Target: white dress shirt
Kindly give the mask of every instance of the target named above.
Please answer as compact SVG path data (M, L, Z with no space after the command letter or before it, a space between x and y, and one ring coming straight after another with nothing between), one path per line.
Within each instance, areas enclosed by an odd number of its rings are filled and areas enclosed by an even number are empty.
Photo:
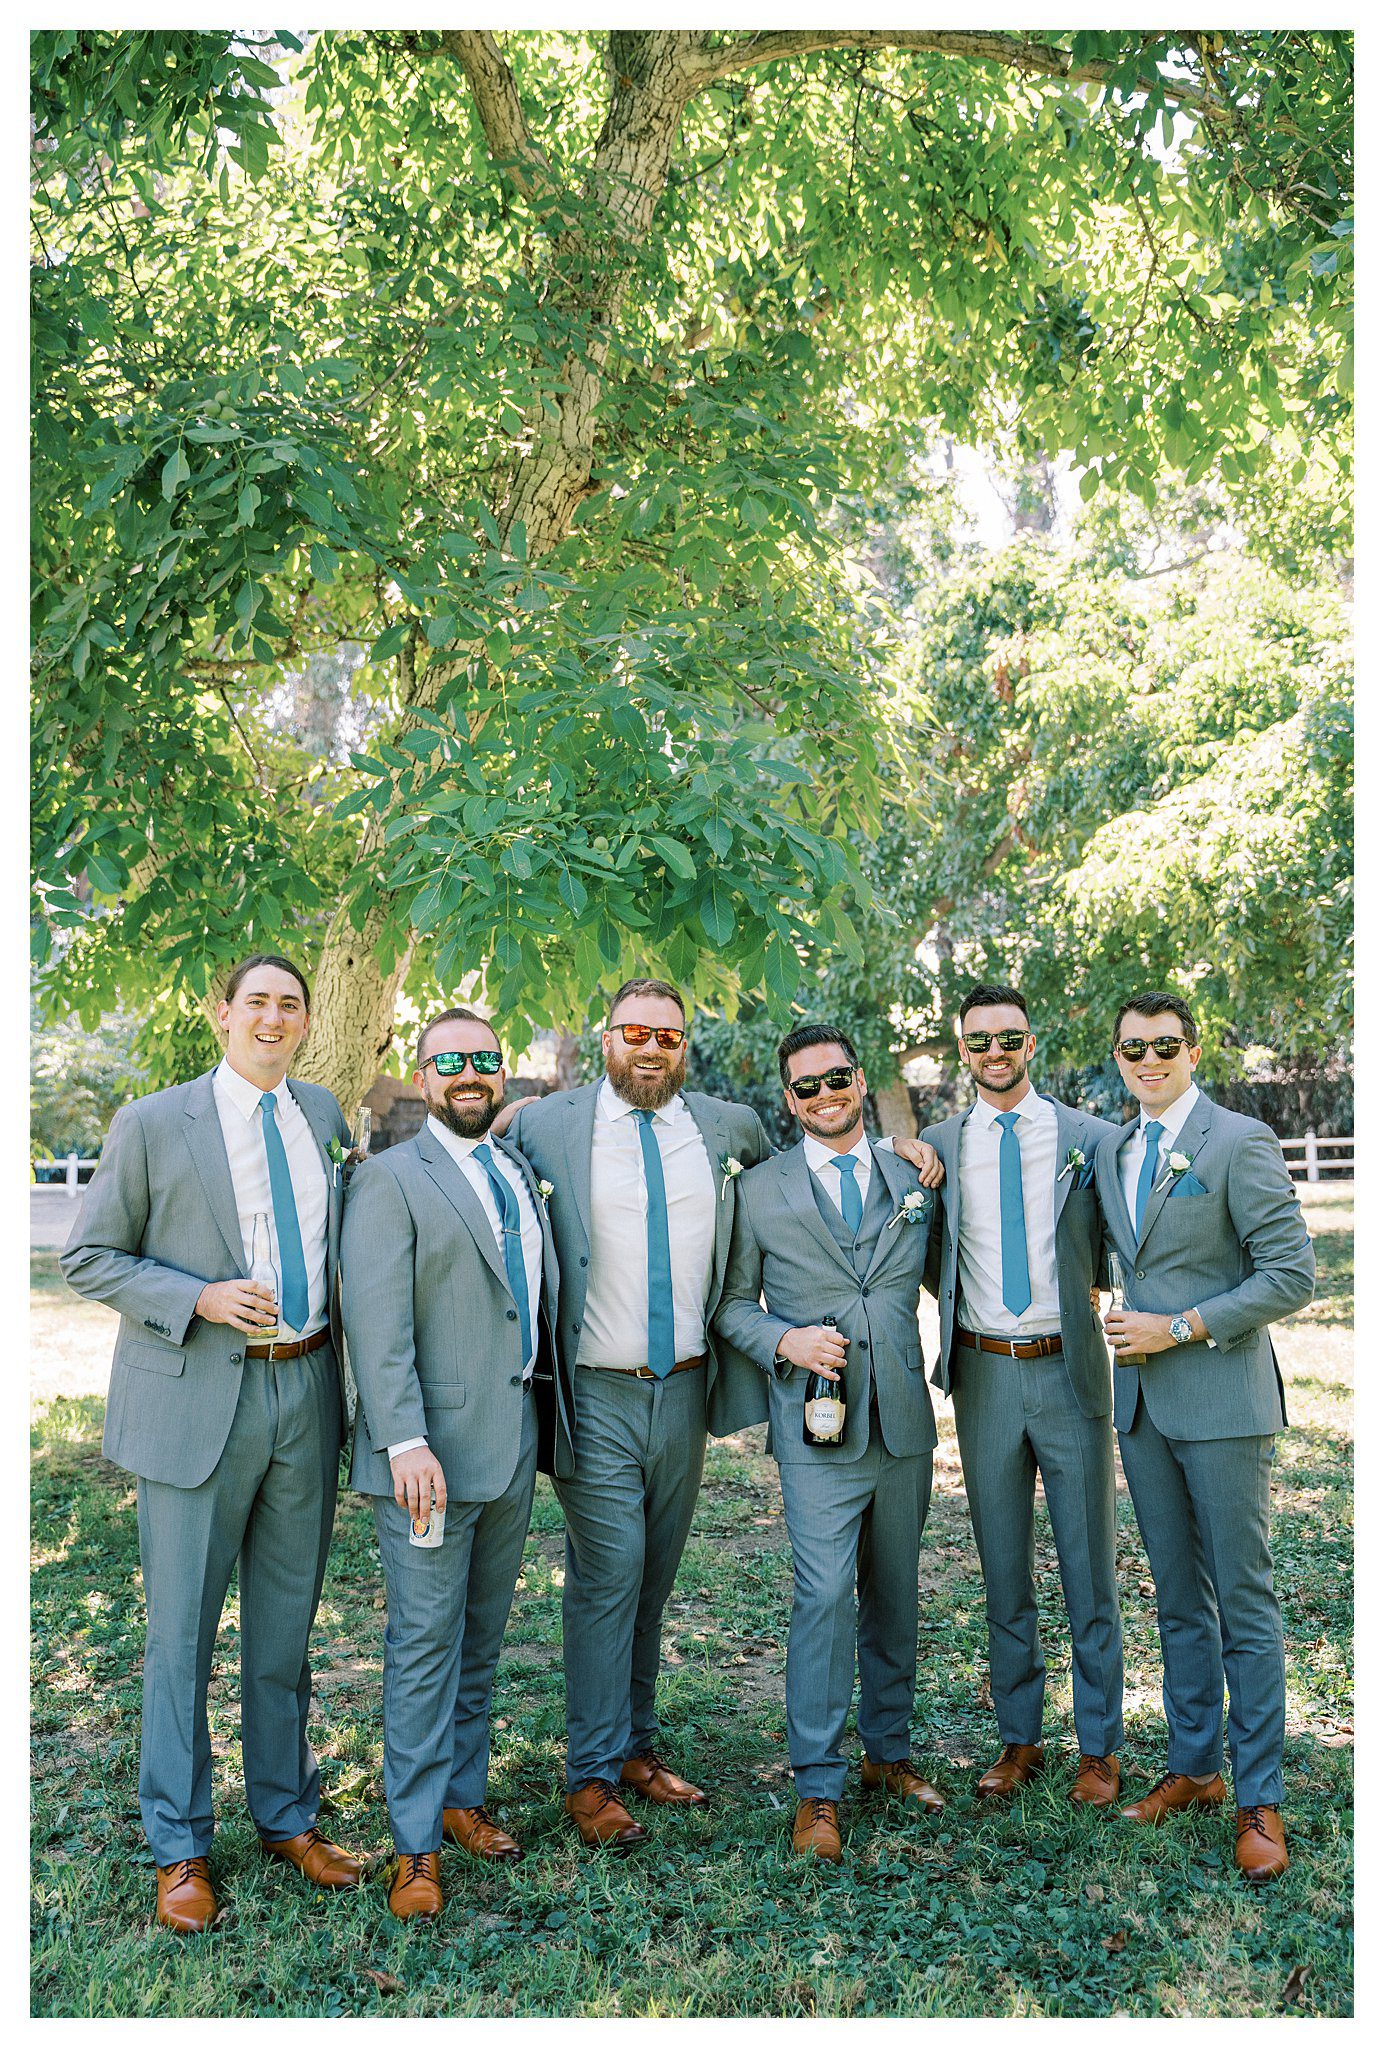
M1123 1191L1131 1224L1134 1228L1137 1186L1146 1151L1146 1130L1149 1121L1157 1121L1163 1127L1159 1142L1159 1166L1154 1175L1155 1187L1165 1170L1168 1154L1176 1148L1176 1141L1201 1092L1195 1082L1163 1112L1154 1117L1141 1107L1137 1134L1125 1140L1120 1158Z
M497 1171L513 1190L518 1200L522 1248L529 1303L529 1363L524 1384L531 1382L537 1349L538 1316L542 1278L542 1235L532 1194L519 1167L492 1144L489 1150ZM427 1119L427 1128L448 1153L479 1200L494 1233L502 1264L504 1260L503 1224L498 1201L483 1165L473 1157L478 1145L489 1142L487 1137L469 1138L458 1135L430 1114ZM426 1437L415 1437L387 1447L390 1458L426 1444Z
M274 1088L275 1116L289 1168L307 1278L308 1315L302 1330L293 1329L280 1315L279 1335L284 1342L317 1332L326 1322L328 1181L324 1153L308 1120L290 1092L285 1078ZM213 1092L228 1159L247 1271L253 1257L253 1227L256 1214L267 1215L272 1257L282 1279L283 1272L264 1140L261 1098L265 1090L241 1076L224 1057L213 1073Z
M862 1211L868 1192L872 1161L871 1147L864 1129L847 1154L836 1151L804 1131L803 1146L806 1164L828 1195L836 1211L844 1217L843 1192L843 1173L833 1164L838 1158L847 1157L852 1161L855 1181L860 1194Z
M581 1366L627 1368L648 1365L648 1281L647 1202L640 1134L633 1107L618 1096L607 1077L598 1091L592 1141L590 1213L591 1267L576 1363ZM674 1349L677 1360L700 1355L706 1348L705 1304L712 1273L718 1193L716 1178L697 1124L680 1094L652 1114L652 1129L658 1145L665 1186L674 1313Z
M1022 1098L1008 1106L1019 1114L1012 1130L1019 1143L1031 1303L1016 1317L1003 1301L999 1149L1003 1131L996 1118L1002 1113L980 1096L962 1125L959 1164L958 1321L971 1332L1019 1340L1060 1332L1060 1307L1055 1240L1058 1121L1056 1109L1030 1086Z

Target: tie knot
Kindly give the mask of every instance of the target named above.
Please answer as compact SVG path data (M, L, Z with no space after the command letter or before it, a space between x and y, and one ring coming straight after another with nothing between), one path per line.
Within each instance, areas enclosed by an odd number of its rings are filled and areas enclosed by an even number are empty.
M491 1164L493 1155L488 1144L483 1142L476 1145L474 1149L474 1156L487 1166Z
M272 1092L266 1092L261 1094L260 1105L263 1113L271 1118L275 1115L276 1107L276 1098Z
M1146 1140L1157 1143L1164 1133L1164 1126L1156 1120L1150 1120L1146 1127Z
M653 1111L646 1108L638 1108L634 1112L637 1121L646 1127L652 1125Z
M833 1164L839 1172L843 1174L855 1172L855 1158L853 1154L837 1154L833 1159Z
M995 1120L1002 1126L1006 1134L1012 1131L1018 1117L1018 1111L997 1113Z

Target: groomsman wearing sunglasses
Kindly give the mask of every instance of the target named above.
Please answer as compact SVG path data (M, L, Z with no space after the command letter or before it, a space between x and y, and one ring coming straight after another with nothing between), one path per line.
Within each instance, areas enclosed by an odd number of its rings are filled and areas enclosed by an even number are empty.
M558 1269L542 1191L521 1155L490 1134L506 1085L499 1040L491 1024L465 1008L433 1017L420 1034L414 1078L429 1111L420 1133L367 1163L352 1179L343 1231L343 1312L360 1398L350 1483L372 1498L389 1605L384 1656L384 1780L397 1858L389 1906L399 1919L433 1918L441 1909L440 1851L444 1837L479 1860L514 1861L523 1851L486 1811L490 1706L496 1665L523 1553L538 1466L571 1473L570 1392L550 1339ZM552 1374L552 1400L541 1421L534 1380Z
M778 1058L785 1103L803 1132L802 1144L744 1176L718 1329L759 1367L759 1416L769 1420L769 1446L778 1462L795 1570L786 1680L789 1755L798 1795L792 1838L794 1853L836 1863L842 1859L839 1808L847 1771L843 1740L859 1655L862 1784L935 1814L944 1802L909 1761L909 1729L915 1689L920 1538L929 1503L936 1432L920 1347L918 1307L937 1201L911 1168L884 1148L872 1153L862 1122L867 1083L846 1034L830 1024L803 1024L783 1038ZM805 1408L812 1373L824 1374L845 1393L845 1425L833 1441L808 1441Z
M217 1013L226 1053L215 1070L120 1109L61 1263L70 1286L121 1314L106 1412L104 1455L137 1476L140 1556L148 1627L144 1658L139 1796L142 1821L157 1867L156 1922L181 1934L204 1931L219 1910L207 1863L214 1830L206 1694L216 1633L231 1574L239 1566L242 1751L247 1803L265 1850L329 1890L358 1884L364 1866L317 1831L320 1777L307 1734L311 1687L307 1648L332 1531L346 1403L333 1318L342 1197L341 1148L351 1140L338 1102L326 1088L286 1078L310 1027L308 987L300 970L284 957L257 953L233 968ZM256 1216L265 1218L280 1279L278 1304L249 1277Z
M1039 1638L1034 1573L1035 1476L1041 1473L1071 1635L1073 1711L1080 1756L1067 1796L1075 1803L1110 1807L1118 1797L1123 1685L1122 1642L1115 1568L1114 1468L1109 1357L1095 1303L1102 1255L1102 1221L1094 1185L1095 1151L1114 1126L1036 1092L1027 1072L1037 1045L1022 994L1010 985L979 985L965 997L958 1015L958 1051L978 1090L972 1108L925 1131L944 1161L943 1226L928 1278L940 1301L941 1348L935 1378L953 1403L967 1496L985 1581L991 1694L1003 1748L975 1788L982 1798L1010 1797L1042 1768L1045 1665Z
M1132 1821L1157 1824L1173 1811L1223 1802L1224 1696L1229 1691L1229 1745L1237 1807L1236 1864L1250 1882L1279 1877L1289 1864L1281 1816L1285 1703L1283 1637L1270 1553L1270 1478L1275 1433L1286 1425L1284 1394L1268 1326L1311 1300L1315 1257L1278 1141L1265 1125L1212 1104L1193 1080L1201 1055L1197 1022L1183 998L1155 990L1128 998L1115 1018L1115 1057L1141 1115L1101 1141L1096 1177L1111 1241L1123 1271L1124 1304L1105 1318L1115 1354L1115 1417L1124 1469L1154 1577L1163 1660L1168 1769L1145 1797L1122 1811Z

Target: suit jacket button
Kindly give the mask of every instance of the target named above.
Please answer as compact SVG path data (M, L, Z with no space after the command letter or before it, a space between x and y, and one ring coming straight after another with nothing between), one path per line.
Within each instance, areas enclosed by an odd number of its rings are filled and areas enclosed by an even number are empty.
M571 1326L571 1331L574 1336L580 1336L581 1326L580 1322L574 1322Z
M589 1262L587 1256L581 1256L579 1262L579 1263L582 1268L586 1268Z
M517 1311L512 1308L506 1312L508 1320L517 1320Z
M1141 1279L1147 1276L1146 1275L1144 1269L1136 1269L1136 1278Z
M511 1375L508 1383L512 1386L519 1386L521 1383L521 1375Z
M242 1362L242 1354L238 1353L232 1353L230 1359L230 1363L234 1364L238 1364Z

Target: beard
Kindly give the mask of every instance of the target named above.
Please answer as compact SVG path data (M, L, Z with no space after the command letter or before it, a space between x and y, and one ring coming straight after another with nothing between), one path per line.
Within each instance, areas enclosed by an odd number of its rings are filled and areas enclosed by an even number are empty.
M642 1074L635 1071L635 1058L649 1056L646 1048L622 1048L605 1055L605 1072L612 1086L621 1099L637 1109L655 1110L664 1106L679 1092L685 1078L686 1058L685 1047L659 1074Z
M798 1119L803 1130L824 1142L835 1141L845 1137L858 1137L864 1108L864 1104L856 1105L853 1124L845 1125L825 1119L816 1105L799 1105Z
M454 1102L450 1096L444 1096L441 1101L429 1105L431 1113L454 1134L467 1139L479 1139L489 1130L500 1110L501 1103L487 1092L484 1096L473 1096L464 1101Z
M983 1056L977 1058L971 1068L973 1078L978 1084L997 1094L1007 1094L1022 1086L1028 1077L1028 1062L1023 1055L1004 1056L1010 1072L1006 1078L985 1074Z

